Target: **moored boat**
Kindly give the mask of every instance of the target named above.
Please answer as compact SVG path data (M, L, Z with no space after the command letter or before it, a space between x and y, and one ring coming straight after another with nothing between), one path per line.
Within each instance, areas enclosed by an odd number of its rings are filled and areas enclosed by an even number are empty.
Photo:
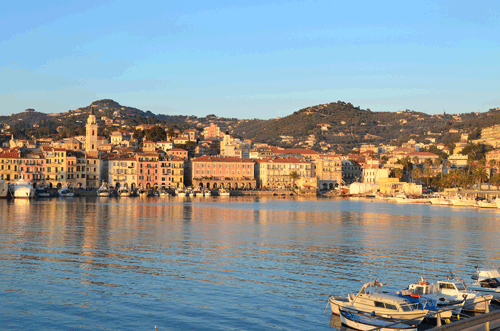
M0 180L0 199L6 199L8 195L9 190L9 186L8 183L3 180Z
M481 200L476 202L479 208L498 208L497 205L497 201L495 200L490 200L492 201L486 200Z
M33 187L29 182L22 180L18 180L13 184L11 189L12 191L12 196L15 198L27 198L27 199L36 197L35 196L35 191Z
M67 187L65 187L58 190L58 196L61 197L74 197L74 192Z
M449 199L454 206L461 206L468 207L477 206L477 202L475 199L471 198L464 197L460 195L458 195L454 197Z
M409 285L407 290L405 290L398 293L412 304L418 304L418 309L426 309L432 312L440 312L440 317L443 319L451 318L452 314L458 315L460 314L464 304L466 295L460 294L445 294L440 292L437 284L427 282L421 277L421 281Z
M227 190L223 188L219 190L219 196L230 196L230 191Z
M438 280L439 290L441 293L449 295L465 295L465 302L463 308L463 310L478 312L485 312L490 302L493 298L493 295L487 294L482 294L476 291L470 291L467 287L459 277L455 277L451 276L450 279L442 280Z
M398 321L390 318L386 318L372 315L368 313L364 312L349 310L351 309L341 308L340 313L341 320L342 324L354 329L359 330L364 330L368 331L375 330L385 331L404 330L408 330L417 331L418 329L416 325L409 324Z
M493 268L489 270L480 270L477 266L476 271L476 275L472 276L473 282L467 285L470 290L476 291L482 294L489 294L493 295L494 300L500 301L500 274L497 269Z
M110 197L112 193L111 189L109 187L106 182L103 182L99 189L97 191L98 196L101 197Z
M357 295L350 294L346 297L342 297L333 295L329 296L329 303L333 314L340 315L341 309L347 309L350 311L364 312L375 316L387 318L388 317L396 321L401 321L412 320L412 323L419 324L427 314L428 310L415 309L402 297L396 294L384 293L379 293L378 288L383 285L375 280L364 284Z

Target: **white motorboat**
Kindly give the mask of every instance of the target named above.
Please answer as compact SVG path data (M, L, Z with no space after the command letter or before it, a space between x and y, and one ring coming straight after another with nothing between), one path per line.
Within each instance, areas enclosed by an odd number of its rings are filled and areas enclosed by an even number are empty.
M479 208L498 208L496 199L494 200L490 200L492 201L487 200L483 200L477 201L477 204Z
M59 188L58 193L59 197L74 197L74 192L67 187L65 187L60 189Z
M455 206L463 206L468 207L477 206L477 202L474 198L470 198L464 197L460 195L458 195L450 199L451 203Z
M355 311L345 308L340 308L340 316L342 324L354 329L358 330L369 331L376 330L385 331L404 330L408 330L417 331L418 329L416 325L409 324L398 321L390 318L386 318L372 315L366 312Z
M403 197L396 197L395 199L396 203L418 204L425 204L430 203L430 199L428 198L417 198L405 196L401 196Z
M103 182L101 186L97 191L98 196L101 197L110 197L112 193L112 192L107 183Z
M230 196L230 191L227 190L223 188L219 190L219 196Z
M132 192L127 188L125 187L121 187L118 191L118 195L121 197L128 197L132 196Z
M9 185L4 180L0 180L0 199L6 199L9 191Z
M483 294L491 294L495 300L500 300L500 274L497 269L493 268L489 270L481 270L477 267L476 275L472 276L473 282L467 285L469 289L475 291L479 292Z
M210 197L211 195L211 191L207 189L206 188L203 192L203 196L206 197Z
M419 306L432 312L440 312L440 317L443 319L450 318L452 314L459 315L465 302L466 294L454 294L456 295L440 293L438 284L430 283L421 278L421 281L409 285L407 290L399 292L401 296L405 298L413 304L419 304Z
M33 187L29 182L22 180L18 180L13 184L11 189L12 191L12 196L15 198L34 198L35 196L35 191Z
M348 297L343 297L332 295L329 298L329 303L333 314L340 315L341 309L349 311L367 313L377 317L390 318L396 321L401 321L412 320L412 323L419 324L427 314L428 310L415 309L402 297L396 294L384 293L379 293L378 289L382 284L376 281L365 283L357 295L349 294Z
M180 197L185 197L186 195L186 191L184 190L185 189L179 188L175 190L175 195L179 196Z
M451 295L465 295L465 302L463 308L463 310L478 312L485 312L488 305L493 298L493 296L489 294L482 294L476 291L470 291L467 287L459 277L450 277L450 279L445 280L437 282L439 286L439 291L444 294Z

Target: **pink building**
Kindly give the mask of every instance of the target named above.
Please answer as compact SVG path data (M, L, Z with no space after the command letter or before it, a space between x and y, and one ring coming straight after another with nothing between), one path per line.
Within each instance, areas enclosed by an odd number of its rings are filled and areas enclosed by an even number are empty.
M137 167L137 187L147 189L160 185L161 179L159 180L158 164L159 158L159 153L149 152L136 153Z
M192 185L197 187L200 186L208 188L217 188L221 187L232 188L255 188L254 164L253 160L234 157L222 157L202 156L191 160L188 164L188 177L190 177Z

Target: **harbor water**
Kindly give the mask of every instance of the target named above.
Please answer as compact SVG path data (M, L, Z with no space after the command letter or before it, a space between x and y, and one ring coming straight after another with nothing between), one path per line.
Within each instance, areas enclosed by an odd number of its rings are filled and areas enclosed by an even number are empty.
M402 288L424 276L431 280L453 273L467 279L476 272L474 266L486 268L500 265L500 210L398 204L364 199L241 197L182 198L172 197L147 198L111 198L83 197L31 201L18 199L0 202L0 330L147 330L197 330L334 330L339 326L331 321L331 311L324 312L329 294L355 293L365 281L376 279L395 288Z

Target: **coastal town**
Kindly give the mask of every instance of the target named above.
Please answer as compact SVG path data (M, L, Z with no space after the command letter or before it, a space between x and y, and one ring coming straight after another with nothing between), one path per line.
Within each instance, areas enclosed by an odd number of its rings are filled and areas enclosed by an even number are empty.
M11 139L3 144L0 156L0 180L12 185L19 181L29 182L33 187L44 186L52 189L69 188L94 193L103 183L117 189L171 190L189 187L205 190L228 190L236 192L263 191L292 191L296 194L303 194L360 195L379 191L386 195L402 194L420 196L429 189L462 188L495 189L499 185L500 149L495 149L500 141L500 126L482 129L481 139L471 140L469 131L455 132L461 135L460 141L453 146L453 150L441 143L436 143L432 136L423 144L411 139L399 146L380 144L364 144L345 155L329 152L320 152L307 148L283 148L236 137L212 123L206 126L181 130L159 124L141 124L134 127L117 128L108 136L98 136L99 126L95 108L91 105L85 129L85 135L62 138L17 139L12 133ZM481 159L475 160L460 152L472 144L483 144L491 147ZM141 138L133 138L136 131L160 130L165 132L165 140L148 140L146 134ZM8 131L8 125L3 125L4 131Z

